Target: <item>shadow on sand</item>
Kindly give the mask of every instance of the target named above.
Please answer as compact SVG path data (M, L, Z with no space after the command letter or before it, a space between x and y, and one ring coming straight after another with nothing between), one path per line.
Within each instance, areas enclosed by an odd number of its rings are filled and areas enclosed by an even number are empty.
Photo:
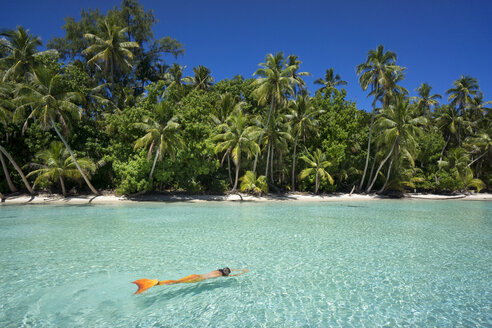
M254 202L255 200L253 195L248 195L249 197L253 197L253 199L246 199L239 193L212 195L193 195L182 193L171 193L162 192L158 193L137 193L132 195L128 195L125 197L129 200L141 202L170 202L205 201L211 201L215 202L217 201L240 202ZM295 196L285 193L280 193L278 194L268 194L260 197L266 200L296 200ZM232 199L228 196L237 196L237 199Z

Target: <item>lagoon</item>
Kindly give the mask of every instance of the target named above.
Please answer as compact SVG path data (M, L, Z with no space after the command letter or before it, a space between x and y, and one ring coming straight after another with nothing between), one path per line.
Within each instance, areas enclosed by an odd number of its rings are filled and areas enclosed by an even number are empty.
M346 202L303 202L283 201L260 203L207 202L203 203L150 203L114 205L32 205L0 207L0 327L246 327L411 326L492 326L492 201L375 200ZM155 287L140 295L133 295L137 287L130 282L142 278L175 279L194 273L205 273L225 266L250 269L249 273L238 277L209 280L199 283Z

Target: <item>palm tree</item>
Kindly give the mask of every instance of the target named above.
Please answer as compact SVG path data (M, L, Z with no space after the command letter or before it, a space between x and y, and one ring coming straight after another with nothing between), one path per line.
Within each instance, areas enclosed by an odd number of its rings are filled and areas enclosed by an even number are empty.
M471 186L476 188L478 193L484 187L484 183L479 179L473 179L473 172L468 164L470 160L469 155L463 148L459 147L449 152L447 158L444 160L439 161L439 169L444 168L448 169L455 174L457 180L461 182L464 190L469 190Z
M439 104L437 99L441 99L443 97L438 94L431 95L432 86L425 82L415 90L419 96L417 97L413 97L412 100L416 102L417 108L421 110L421 114L426 117L430 117L430 113L431 107Z
M290 55L286 57L286 61L285 63L286 67L294 67L296 68L291 71L291 73L290 77L294 79L297 83L293 85L294 93L295 97L297 95L296 86L300 86L299 87L300 90L304 89L306 85L303 79L302 80L302 76L308 76L312 75L308 72L298 72L299 68L302 63L298 58L298 56L294 55Z
M458 111L458 115L463 117L465 113L464 112L466 108L473 103L474 97L479 96L480 92L477 79L468 76L464 76L462 75L459 79L453 82L453 88L447 90L445 94L448 94L448 100L451 106L455 107ZM457 129L458 141L458 145L462 146L461 145L461 124L458 124Z
M182 66L176 63L169 67L168 71L164 74L163 79L165 83L166 87L162 94L162 98L168 96L174 98L173 100L178 104L180 100L185 94L185 89L183 86L183 82L185 82L187 78L183 78L183 72L186 66Z
M31 74L27 83L20 86L16 92L17 96L15 100L19 105L14 116L20 117L27 110L31 110L25 122L23 130L27 127L28 123L32 119L44 129L53 129L64 144L70 154L75 165L86 183L94 194L99 194L93 186L76 159L75 155L55 123L55 119L60 123L64 133L68 136L70 124L70 120L79 120L81 117L82 108L75 104L78 102L83 102L83 98L81 94L76 92L67 92L65 84L61 75L55 74L48 70L39 68L35 77Z
M255 140L258 136L259 132L258 128L249 124L249 117L241 111L237 111L230 116L226 123L222 124L220 128L221 128L223 132L215 136L214 140L219 142L215 148L215 152L218 153L224 151L231 153L232 158L236 168L235 180L232 192L236 190L241 162L241 157L242 153L246 153L248 156L259 151L259 147Z
M164 75L164 79L166 82L168 88L175 86L180 87L182 84L183 75L183 71L186 67L187 66L182 66L176 63L175 63L170 67L169 67L167 71Z
M200 65L198 66L193 68L194 76L192 77L187 77L183 78L183 82L189 83L192 84L195 89L202 90L208 90L212 85L214 81L214 79L211 75L211 70L204 66Z
M0 123L6 128L8 123L11 119L11 115L14 106L10 100L11 96L11 91L10 84L0 82ZM3 151L0 151L0 160L9 188L11 192L16 192L17 190L10 177L10 174L6 165L2 153L6 149L2 147Z
M275 158L277 158L281 169L282 163L282 155L288 151L288 143L292 138L290 132L290 125L287 121L287 117L279 112L277 112L272 115L271 123L266 128L263 140L263 143L267 149L267 159L265 169L265 176L268 177L268 170L270 170L270 180L273 185L274 183L274 164Z
M259 63L260 68L253 74L260 77L254 82L255 88L254 92L258 98L258 103L261 105L270 102L270 108L268 113L267 120L259 140L260 145L265 132L270 123L271 116L276 110L278 105L282 104L286 95L293 95L294 91L292 86L300 83L291 76L297 70L297 66L295 65L286 66L282 51L274 55L272 54L267 54L265 63ZM258 156L256 153L253 169L253 172L256 172L256 167Z
M3 31L0 35L5 37L2 44L8 55L5 57L0 59L0 65L5 66L6 70L3 76L3 81L6 81L17 76L23 76L28 72L33 73L38 64L37 57L51 54L53 55L57 53L55 50L49 50L41 52L37 52L37 47L42 45L40 38L29 33L29 30L25 30L22 26L18 26L16 30L9 30Z
M446 143L443 148L441 152L441 160L445 150L450 140L452 135L456 136L456 140L460 140L458 126L466 124L462 116L460 116L457 109L450 105L445 105L440 108L436 121L437 125L440 130L443 130L443 134L447 134Z
M226 93L221 95L220 94L220 98L216 106L212 108L212 113L210 114L210 118L217 128L218 127L225 123L232 113L242 110L242 109L246 102L238 102L235 98L231 93ZM228 172L231 186L233 182L232 179L230 167L230 153L227 151L221 161L221 166L227 156L228 168Z
M305 179L308 176L315 174L315 192L317 195L320 183L320 178L327 179L332 186L334 182L332 176L325 169L332 164L326 160L326 156L320 149L316 149L312 154L303 155L300 159L304 160L309 167L301 171L299 176L301 180Z
M268 185L266 181L266 176L260 176L257 178L255 173L251 171L247 171L245 175L239 180L241 181L240 188L240 192L250 192L254 194L259 194L259 195L268 193Z
M461 181L463 184L464 190L468 191L472 188L470 187L474 187L476 188L478 193L485 187L485 183L481 180L477 178L474 178L472 169L470 167L466 167L463 172L456 171L457 175L457 176Z
M318 90L324 94L330 96L332 92L337 86L342 85L347 85L347 81L341 80L340 74L336 74L335 76L333 68L330 68L326 70L324 79L320 78L314 81L314 84L318 84L323 86Z
M459 79L453 82L453 88L447 90L445 94L448 94L448 100L452 106L458 109L459 114L462 115L464 110L467 106L473 102L473 97L478 96L480 91L477 80L469 76L464 76L462 75Z
M0 82L0 124L7 128L7 124L11 121L12 117L12 112L14 111L15 107L14 103L10 100L13 98L13 94L12 85L8 83ZM3 155L5 155L10 162L14 167L21 177L26 187L30 194L35 194L26 178L21 169L12 157L3 146L0 145L0 161L2 165L3 170L6 177L7 183L11 192L16 192L17 190L10 177L10 172L9 174L8 168L4 160Z
M460 147L456 147L449 151L444 159L439 161L438 165L440 170L443 168L453 170L455 169L462 172L464 171L470 161L470 157L464 148Z
M318 123L316 117L324 111L322 110L316 109L308 96L298 96L297 100L290 101L290 113L287 117L291 123L292 127L292 133L294 137L294 143L292 159L292 172L291 176L292 180L291 188L294 193L295 190L295 182L296 172L295 168L296 164L296 151L299 138L304 140L308 134L316 130Z
M155 64L155 75L154 79L155 81L162 80L166 80L166 74L168 74L170 67L170 66L165 63L159 62Z
M371 89L370 95L375 95L375 99L373 102L373 108L371 118L365 166L359 187L361 191L365 178L369 160L372 132L376 108L375 106L377 101L381 96L381 89L386 89L387 85L387 77L396 72L401 72L403 68L394 64L396 63L397 56L395 52L389 51L384 52L384 48L383 45L379 45L376 50L369 50L366 61L356 67L357 73L359 75L359 82L363 90L367 90L370 85Z
M405 79L404 70L407 68L397 67L395 69L389 70L384 74L380 80L383 86L376 91L369 92L369 95L374 95L376 99L380 101L383 107L387 107L391 102L395 96L402 95L406 96L409 93L407 89L398 85L398 83Z
M471 161L467 166L469 167L484 157L489 152L492 147L492 139L488 132L483 132L474 137L467 138L466 143L469 148L471 148L471 153L475 155L476 154L480 154L476 158Z
M483 116L486 111L491 111L492 109L492 108L485 106L492 104L492 101L488 101L484 102L483 99L483 93L479 92L473 99L469 105L470 111L474 114L475 118L473 119L478 120Z
M210 117L213 123L218 126L226 122L228 118L232 113L242 109L246 103L242 101L238 101L236 97L232 93L226 92L228 93L221 94L217 103L212 109L212 112L210 113Z
M10 154L7 151L4 147L0 146L0 157L2 153L3 153L14 167L21 177L22 181L23 180L24 184L31 195L35 194L28 181L26 177L23 173L21 169ZM9 178L9 174L7 169L6 171L6 167L4 162L3 164L3 157L1 157L0 158L2 162L2 165L4 169L4 173L6 174L7 178L8 180ZM9 186L14 192L17 188L12 188L13 184L9 184Z
M155 155L149 178L151 181L157 160L162 160L163 154L167 154L174 158L178 148L184 146L184 143L180 134L180 125L177 121L177 117L170 117L170 110L163 101L155 106L154 115L153 117L144 117L142 122L135 123L134 126L144 131L146 134L135 142L134 149L143 148L148 149L148 161L155 150Z
M37 177L34 183L34 187L42 182L46 182L51 183L59 181L62 191L63 196L66 196L66 190L64 180L66 178L76 180L80 180L82 177L66 147L64 148L63 143L58 141L53 141L48 149L36 153L35 157L42 162L41 164L31 163L30 166L38 169L32 171L27 175L28 177L37 176ZM78 162L87 176L96 171L96 166L92 160L88 158L79 158Z
M114 80L115 70L118 68L125 72L132 67L130 62L133 58L132 48L140 48L137 42L128 41L125 34L129 28L122 28L116 25L111 21L106 19L100 23L100 34L98 35L87 33L83 36L94 43L82 52L83 54L93 56L88 60L88 64L94 64L100 69L101 69L97 62L103 62L104 66L103 71L107 77L109 72L114 93Z
M407 160L414 167L414 158L417 152L417 142L415 137L421 135L423 131L421 126L427 122L423 116L416 116L414 111L408 100L402 95L394 97L394 102L387 107L382 109L376 121L376 125L381 134L381 141L387 145L392 145L390 150L385 158L381 162L366 192L370 192L379 175L381 169L389 158L394 155L388 169L387 182L391 171L392 163L399 163L401 157Z

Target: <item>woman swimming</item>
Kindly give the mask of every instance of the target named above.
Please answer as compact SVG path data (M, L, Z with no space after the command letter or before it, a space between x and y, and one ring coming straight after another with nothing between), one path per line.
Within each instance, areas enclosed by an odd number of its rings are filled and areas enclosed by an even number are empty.
M134 294L139 294L152 287L158 285L168 285L182 283L194 283L209 279L225 276L226 277L238 276L250 271L245 269L230 269L226 267L222 269L218 269L208 273L204 274L193 274L185 277L178 280L168 280L158 281L158 279L140 279L133 282L138 286L138 291ZM231 271L242 271L239 273L230 275Z

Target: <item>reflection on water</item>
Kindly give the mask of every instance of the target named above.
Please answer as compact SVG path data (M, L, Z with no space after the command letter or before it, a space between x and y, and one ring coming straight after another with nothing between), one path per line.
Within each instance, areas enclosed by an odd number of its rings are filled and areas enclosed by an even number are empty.
M288 202L262 203L148 204L108 206L9 206L0 208L0 327L145 327L168 326L198 327L205 326L221 327L284 326L490 326L492 241L492 202L434 201L405 200L339 203ZM133 295L137 287L130 282L141 278L176 279L195 273L205 273L224 266L251 269L250 273L237 277L219 278L198 283L154 287L139 295Z

